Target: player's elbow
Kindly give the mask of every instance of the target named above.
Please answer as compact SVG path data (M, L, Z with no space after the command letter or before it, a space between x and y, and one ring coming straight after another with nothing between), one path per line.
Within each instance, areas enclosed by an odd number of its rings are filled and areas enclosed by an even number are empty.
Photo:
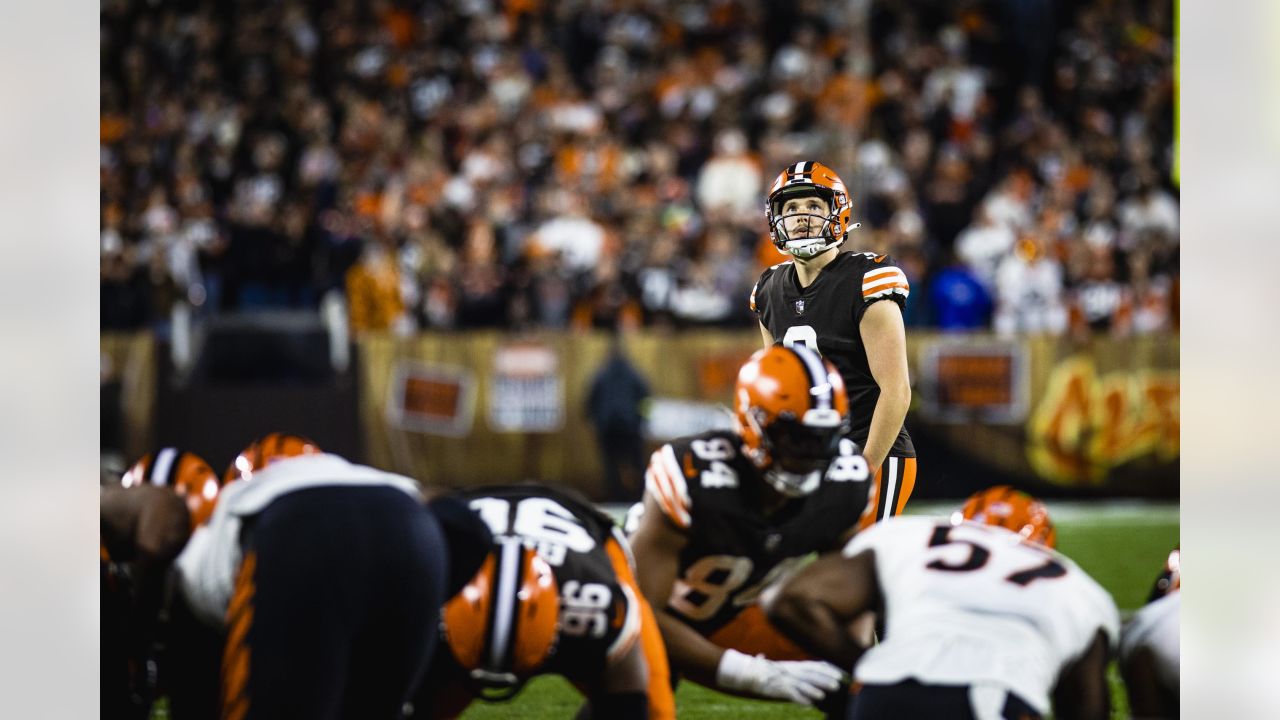
M894 377L879 386L881 403L885 403L891 408L905 412L910 405L912 393L908 379L904 376Z

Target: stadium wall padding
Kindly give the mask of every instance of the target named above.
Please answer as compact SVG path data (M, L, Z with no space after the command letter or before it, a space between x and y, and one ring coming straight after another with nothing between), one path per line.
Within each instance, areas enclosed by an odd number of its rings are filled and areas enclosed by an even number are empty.
M1178 497L1179 379L1179 336L1166 334L1124 339L1032 337L1003 340L986 333L957 335L908 330L908 353L914 391L907 423L920 453L920 478L915 497L961 497L980 487L1007 481L1048 497L1124 496L1171 498ZM278 426L292 420L330 434L359 436L315 440L369 463L436 484L455 486L533 480L561 482L601 498L603 485L595 436L584 409L591 378L610 353L610 337L606 333L544 332L518 336L496 331L426 333L409 337L369 333L358 341L353 381L356 393L307 403L307 393L325 394L325 388L280 390L222 387L223 398L233 393L238 416L270 419L271 429L307 433L307 428ZM757 331L691 331L680 333L644 330L627 334L621 343L624 354L647 380L654 396L728 406L737 367L760 345ZM200 393L161 393L164 411L156 413L157 358L164 350L146 335L102 336L105 381L121 382L124 451L132 459L173 433L154 430L157 413L168 429L183 427L191 433L216 435L196 444L221 450L245 443L244 428L182 418L202 411ZM939 350L976 349L979 355L1003 347L1012 347L1020 369L1009 383L1022 391L1020 406L1001 415L980 408L938 411L939 388L947 382L935 376ZM536 423L552 418L545 432L496 431L493 402L529 406L510 416ZM423 419L406 410L405 376L425 379L426 393L446 400L426 402L419 410L444 412L447 418ZM953 394L974 379L963 375L951 378ZM350 417L328 417L317 426L316 413L350 413ZM288 405L305 412L280 412L286 394ZM527 373L519 363L533 362Z

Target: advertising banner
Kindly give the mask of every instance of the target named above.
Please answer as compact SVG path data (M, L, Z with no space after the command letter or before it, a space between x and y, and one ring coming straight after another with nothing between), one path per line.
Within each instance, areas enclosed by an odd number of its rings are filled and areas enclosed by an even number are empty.
M387 403L386 414L389 423L401 429L449 437L461 437L470 433L474 414L475 382L474 375L465 368L451 365L433 364L401 360L396 364Z
M908 331L907 341L913 396L906 424L919 454L918 498L962 497L979 488L1006 481L1046 497L1117 496L1178 497L1179 417L1179 337L1175 334L1129 338L999 337L984 332L962 335ZM517 339L499 332L425 334L410 339L371 335L361 339L362 415L371 462L430 481L460 485L533 479L570 484L591 495L603 486L596 437L586 412L587 391L595 374L610 355L610 338L604 333L543 333ZM626 337L621 349L651 387L646 431L650 445L726 423L737 368L760 344L758 333L745 331L682 333L639 331ZM486 422L470 422L469 407L484 407Z
M1001 424L1018 423L1026 417L1028 401L1027 355L1024 346L1014 342L980 339L976 341L948 338L925 346L921 351L920 392L922 397L921 414L927 420L948 423L983 422Z
M488 424L494 431L507 433L556 432L563 426L565 413L564 382L559 373L559 361L554 348L531 340L500 346L493 357L488 409Z

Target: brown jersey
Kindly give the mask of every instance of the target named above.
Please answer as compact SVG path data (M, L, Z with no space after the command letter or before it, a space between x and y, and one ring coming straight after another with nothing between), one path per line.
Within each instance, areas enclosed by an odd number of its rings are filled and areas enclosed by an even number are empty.
M793 262L789 261L770 267L763 272L752 291L750 305L762 324L776 340L788 345L803 343L833 362L844 378L850 406L851 438L860 446L865 445L880 389L871 373L859 326L866 309L876 301L889 300L904 308L909 292L909 282L890 256L870 253L841 253L824 268L807 288L801 288ZM890 455L914 458L914 447L904 425L891 448Z
M762 589L802 564L809 554L834 549L862 514L868 501L868 469L855 443L843 439L817 490L808 496L792 499L771 515L759 509L765 482L760 472L741 452L742 438L732 432L713 431L675 440L654 451L646 475L646 490L669 521L689 538L680 555L678 575L666 608L704 636L709 636L756 602Z

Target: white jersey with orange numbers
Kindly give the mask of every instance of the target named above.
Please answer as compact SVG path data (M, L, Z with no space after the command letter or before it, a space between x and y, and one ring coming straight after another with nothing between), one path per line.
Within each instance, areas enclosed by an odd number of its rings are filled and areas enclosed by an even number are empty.
M846 557L873 549L877 576L885 606L886 631L884 639L864 655L855 669L855 679L864 684L894 684L912 678L924 684L995 686L1013 692L1042 713L1050 711L1050 695L1062 668L1083 655L1101 629L1113 647L1118 640L1119 616L1111 596L1071 560L1003 528L968 522L953 524L945 518L897 517L880 522L856 536L843 550Z

